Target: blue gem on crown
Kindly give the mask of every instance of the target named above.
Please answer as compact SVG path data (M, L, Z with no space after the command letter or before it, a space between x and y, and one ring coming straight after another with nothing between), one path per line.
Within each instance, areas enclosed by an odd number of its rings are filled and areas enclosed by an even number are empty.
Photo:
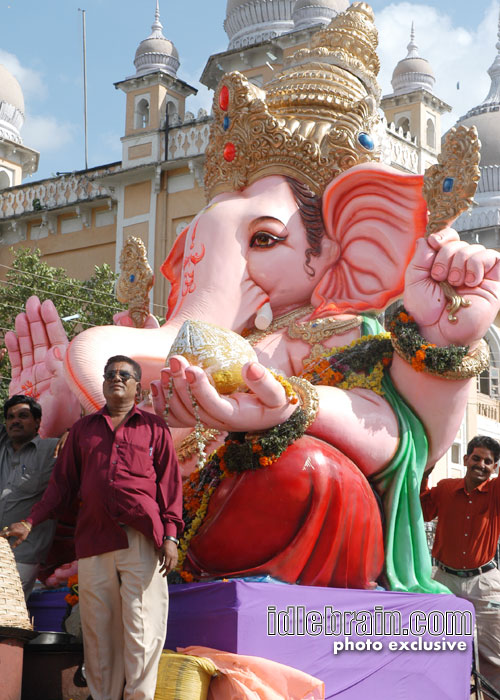
M357 137L359 144L365 149L369 151L373 151L375 147L374 142L372 138L368 133L364 132L360 132Z
M442 187L444 193L448 193L452 191L454 186L454 178L450 177L448 177L444 179Z

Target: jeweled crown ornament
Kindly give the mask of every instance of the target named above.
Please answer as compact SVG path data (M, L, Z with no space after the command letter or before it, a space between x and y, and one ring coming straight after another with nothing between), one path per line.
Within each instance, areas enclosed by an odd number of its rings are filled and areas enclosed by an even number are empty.
M222 79L214 98L214 120L206 153L205 188L209 199L219 193L241 189L267 175L282 175L292 177L307 185L315 194L320 195L332 178L357 164L380 159L377 133L380 92L376 79L379 69L379 62L376 52L378 40L372 9L359 1L334 18L328 26L315 34L310 48L300 49L287 59L283 70L261 90L237 71L226 74Z

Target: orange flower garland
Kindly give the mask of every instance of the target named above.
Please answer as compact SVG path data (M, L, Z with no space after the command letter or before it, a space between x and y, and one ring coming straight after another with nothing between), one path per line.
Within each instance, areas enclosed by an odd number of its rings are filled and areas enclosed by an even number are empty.
M418 372L431 372L435 374L443 374L456 371L461 365L468 351L468 347L452 345L441 347L427 341L421 336L414 318L403 309L393 316L388 325L391 335L392 344L399 355L404 359Z
M307 426L307 416L302 409L298 408L287 421L259 434L230 433L221 447L209 457L204 467L192 473L184 485L184 506L183 517L186 527L179 544L179 560L175 571L182 581L193 581L191 572L183 570L184 564L191 540L202 525L208 509L210 498L222 479L250 470L255 470L271 466L294 441L304 434ZM290 403L296 403L298 399L290 383ZM169 580L175 581L175 577L170 576Z
M76 605L79 601L78 584L78 573L69 577L67 584L70 590L70 591L65 597L65 601L72 607Z

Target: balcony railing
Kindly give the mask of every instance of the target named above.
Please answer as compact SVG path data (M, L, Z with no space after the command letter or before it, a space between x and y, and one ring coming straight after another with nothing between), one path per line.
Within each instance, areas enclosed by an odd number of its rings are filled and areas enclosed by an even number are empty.
M478 393L477 398L477 411L478 415L482 416L495 421L500 422L500 403L498 399L492 398L484 394Z

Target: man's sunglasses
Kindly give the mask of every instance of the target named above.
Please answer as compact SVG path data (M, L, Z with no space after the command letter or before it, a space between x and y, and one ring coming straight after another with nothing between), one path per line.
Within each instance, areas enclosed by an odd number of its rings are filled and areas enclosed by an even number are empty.
M124 384L125 383L132 378L137 381L136 377L128 371L122 370L111 370L111 369L104 372L103 376L106 381L112 381L117 374Z

